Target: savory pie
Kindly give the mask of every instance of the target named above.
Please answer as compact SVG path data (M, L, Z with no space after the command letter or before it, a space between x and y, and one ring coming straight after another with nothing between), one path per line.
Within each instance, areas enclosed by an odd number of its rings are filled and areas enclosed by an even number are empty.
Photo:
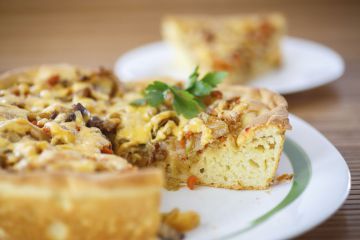
M188 118L174 110L170 103L155 107L150 104L133 104L136 100L141 99L148 82L124 85L107 70L92 71L68 65L46 65L3 74L0 79L0 239L25 239L30 236L35 239L147 239L155 236L160 223L159 203L164 171L168 188L175 188L187 183L191 189L195 184L236 189L266 189L272 184L283 146L285 132L290 126L288 121L287 104L284 98L267 90L224 86L203 98L204 110L195 116ZM183 88L178 84L177 89Z
M231 83L237 83L246 81L258 75L271 70L279 68L281 64L281 56L280 41L285 31L285 18L279 14L255 14L251 15L208 16L204 15L185 15L169 16L164 19L162 30L164 38L174 50L177 61L179 65L188 70L197 65L205 72L215 70L224 70L230 73L227 81Z
M121 95L121 91L111 73L106 71L92 72L65 65L45 66L6 73L0 77L0 209L0 239L21 240L30 238L40 240L44 239L59 240L86 239L145 239L157 234L160 222L159 207L160 195L163 179L161 171L156 169L138 169L119 156L112 154L110 136L114 132L120 116L106 111L106 104L116 95ZM104 122L98 116L107 117Z

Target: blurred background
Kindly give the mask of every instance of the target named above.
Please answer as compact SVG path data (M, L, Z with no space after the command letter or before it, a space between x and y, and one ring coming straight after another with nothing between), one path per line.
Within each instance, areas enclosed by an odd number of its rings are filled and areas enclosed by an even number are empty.
M282 12L287 16L289 24L289 34L314 40L321 42L333 48L350 59L354 58L360 54L357 42L350 40L359 36L359 32L354 30L355 25L360 23L359 1L323 0L210 0L114 0L110 1L92 0L83 1L79 0L66 0L62 1L44 0L39 1L35 0L0 0L0 71L13 67L48 62L67 62L94 66L103 65L112 67L116 58L125 51L142 44L160 39L159 24L162 16L171 13L200 13L223 14L249 12L265 12L278 11Z
M315 239L324 238L336 239L353 238L360 238L360 88L360 0L354 0L231 0L125 0L110 1L94 0L65 0L61 1L45 0L38 1L0 0L0 72L16 67L46 63L66 62L88 66L104 66L112 68L115 61L122 53L140 45L160 39L160 21L163 16L170 13L197 13L220 14L265 12L278 11L284 13L288 20L288 34L320 42L332 48L344 57L346 65L345 75L339 80L329 85L309 91L286 96L290 107L290 111L310 122L330 139L344 156L352 172L353 180L352 192L345 205L331 218L319 227L302 237Z

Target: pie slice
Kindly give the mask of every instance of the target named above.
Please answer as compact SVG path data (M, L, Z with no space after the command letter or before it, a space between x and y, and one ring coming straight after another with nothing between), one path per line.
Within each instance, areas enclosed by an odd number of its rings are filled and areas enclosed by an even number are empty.
M113 145L115 153L125 158L133 164L139 166L155 166L164 169L167 181L167 188L176 189L180 186L188 183L191 179L195 180L197 185L201 185L237 189L266 189L272 184L282 151L285 137L285 131L291 128L288 119L287 102L282 96L267 90L236 86L223 85L206 100L212 102L207 106L205 111L190 119L177 114L174 110L164 107L160 112L150 105L120 107L120 111L124 113L121 121L123 125L117 131ZM130 102L142 96L132 93L123 95ZM149 82L142 83L136 82L137 92L143 92L141 85L147 86Z
M172 48L175 54L178 64L189 72L194 66L198 66L205 72L217 70L224 70L230 73L227 82L232 83L237 83L246 81L260 74L280 67L282 59L280 46L280 42L285 31L285 19L281 14L272 14L235 15L223 16L188 15L168 16L163 21L162 30L164 39Z

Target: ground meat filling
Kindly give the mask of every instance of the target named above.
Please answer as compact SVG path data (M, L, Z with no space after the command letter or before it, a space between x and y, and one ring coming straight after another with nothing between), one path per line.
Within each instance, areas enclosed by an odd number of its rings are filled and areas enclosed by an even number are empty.
M114 121L107 120L103 120L96 116L93 116L87 121L86 126L89 127L95 127L100 129L103 134L107 136L112 133L115 133L118 123Z

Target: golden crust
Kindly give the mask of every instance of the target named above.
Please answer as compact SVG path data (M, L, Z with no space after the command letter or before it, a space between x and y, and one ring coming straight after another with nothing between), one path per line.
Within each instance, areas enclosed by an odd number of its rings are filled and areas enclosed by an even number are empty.
M160 192L163 180L160 169L147 169L138 171L131 171L124 173L79 174L73 173L50 173L40 172L18 173L0 172L0 233L4 236L0 239L25 239L29 236L35 239L62 239L66 240L79 239L147 239L155 236L160 222L159 210Z
M219 90L223 92L226 98L230 98L239 96L247 98L251 100L259 101L267 105L271 110L268 112L261 115L249 124L253 127L265 124L275 124L280 126L285 129L290 130L291 128L288 117L288 103L284 97L276 93L264 88L254 88L237 85L228 85L224 84L219 87Z
M123 171L119 173L115 172L87 173L65 172L46 172L42 171L20 172L13 172L0 170L0 188L6 182L10 182L15 186L19 187L24 185L41 187L55 190L56 191L67 190L71 191L76 190L73 194L77 194L82 190L86 191L89 187L94 188L98 188L111 191L111 190L121 188L152 187L156 188L163 184L162 175L160 170L152 168L148 168L146 169L131 169L127 171Z
M69 64L63 63L59 63L61 64L46 64L34 66L21 67L12 69L12 70L7 71L0 74L0 87L3 87L8 86L13 83L20 77L26 77L33 76L39 69L44 67L57 71L61 71L67 68L74 68L75 66ZM75 67L80 70L81 69L84 71L89 71L92 69L80 67L82 68Z

